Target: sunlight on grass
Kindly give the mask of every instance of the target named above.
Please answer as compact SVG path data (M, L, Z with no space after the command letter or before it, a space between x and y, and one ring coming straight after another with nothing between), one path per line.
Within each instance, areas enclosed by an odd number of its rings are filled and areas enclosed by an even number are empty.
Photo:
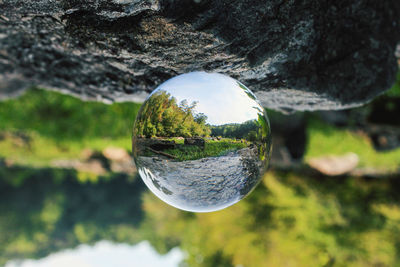
M305 158L305 160L315 157L327 155L342 155L348 152L356 153L360 159L359 167L370 167L382 170L390 171L394 171L400 167L400 149L386 152L379 152L375 151L369 139L360 133L356 133L336 128L325 123L313 117L308 120L307 134L309 138Z
M24 132L32 140L27 144L21 143L17 138L9 137L0 141L0 157L6 158L11 161L18 164L40 167L49 166L52 161L62 159L77 159L81 158L83 149L91 149L97 151L101 151L107 147L111 146L120 147L130 151L131 149L131 142L130 138L116 138L112 139L104 138L98 138L78 140L68 140L58 141L48 137L43 136L34 131Z
M131 133L134 120L141 104L129 103L115 103L111 105L95 102L85 102L73 97L54 92L36 89L30 89L22 96L16 99L11 99L0 103L0 156L18 164L34 166L49 166L51 161L59 159L75 159L80 158L83 149L90 149L100 151L109 146L121 147L129 151L131 150Z

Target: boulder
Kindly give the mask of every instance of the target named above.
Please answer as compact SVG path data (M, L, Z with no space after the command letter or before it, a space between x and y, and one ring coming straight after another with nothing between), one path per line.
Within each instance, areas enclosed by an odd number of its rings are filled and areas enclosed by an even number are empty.
M308 160L307 162L310 167L325 175L332 176L344 175L354 170L357 166L359 162L359 158L357 154L353 153L348 153L344 155L332 155L314 158Z
M108 103L115 101L130 101L141 102L160 83L173 76L191 71L202 70L227 74L246 84L254 92L265 107L282 111L332 109L340 109L361 105L392 86L397 70L396 47L400 39L400 0L375 1L363 0L351 1L307 0L303 1L225 0L220 1L204 0L146 0L136 1L98 0L94 1L80 0L0 0L0 99L17 96L27 88L34 85L75 95L81 98L102 101Z
M106 147L102 152L103 156L109 160L114 161L131 161L131 158L127 151L125 149L116 147Z

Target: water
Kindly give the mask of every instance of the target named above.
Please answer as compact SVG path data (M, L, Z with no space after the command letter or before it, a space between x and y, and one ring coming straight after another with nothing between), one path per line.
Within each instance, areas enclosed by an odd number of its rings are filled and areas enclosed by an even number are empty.
M258 183L268 164L270 153L271 132L266 113L252 92L239 82L225 75L200 72L194 72L175 77L160 85L148 98L143 105L136 119L133 134L133 153L139 173L145 183L154 194L167 203L179 209L197 212L209 212L219 210L232 205L246 196Z
M53 253L41 259L35 260L31 259L19 260L11 260L6 263L4 267L64 267L68 267L72 266L77 267L124 267L128 266L147 267L177 267L181 263L184 258L184 253L178 248L171 249L166 255L161 255L156 252L147 241L143 241L136 245L120 244L116 244L109 241L103 240L91 246L83 244L73 249L69 249Z

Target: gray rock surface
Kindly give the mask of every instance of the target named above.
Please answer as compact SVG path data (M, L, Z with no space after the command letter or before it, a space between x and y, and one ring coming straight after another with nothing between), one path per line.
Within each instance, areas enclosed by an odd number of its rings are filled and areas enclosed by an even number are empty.
M400 39L400 0L372 1L368 0L338 1L251 0L247 1L231 0L212 1L208 0L12 0L0 0L0 98L13 97L31 85L59 90L76 95L84 99L93 99L107 102L118 101L141 101L161 82L175 75L196 70L202 70L224 73L238 79L255 92L264 106L279 110L298 110L339 109L362 104L389 88L393 84L397 69L395 51Z

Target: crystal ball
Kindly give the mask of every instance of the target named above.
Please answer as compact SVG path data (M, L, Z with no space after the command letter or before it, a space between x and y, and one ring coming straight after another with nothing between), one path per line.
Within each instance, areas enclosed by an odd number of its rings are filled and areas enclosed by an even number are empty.
M267 167L270 158L271 136L270 124L264 109L258 102L254 94L243 84L228 76L216 73L193 72L174 77L161 84L148 96L137 115L134 125L132 141L134 159L140 176L149 189L163 201L179 209L195 212L207 212L216 211L232 205L245 197L256 187Z

